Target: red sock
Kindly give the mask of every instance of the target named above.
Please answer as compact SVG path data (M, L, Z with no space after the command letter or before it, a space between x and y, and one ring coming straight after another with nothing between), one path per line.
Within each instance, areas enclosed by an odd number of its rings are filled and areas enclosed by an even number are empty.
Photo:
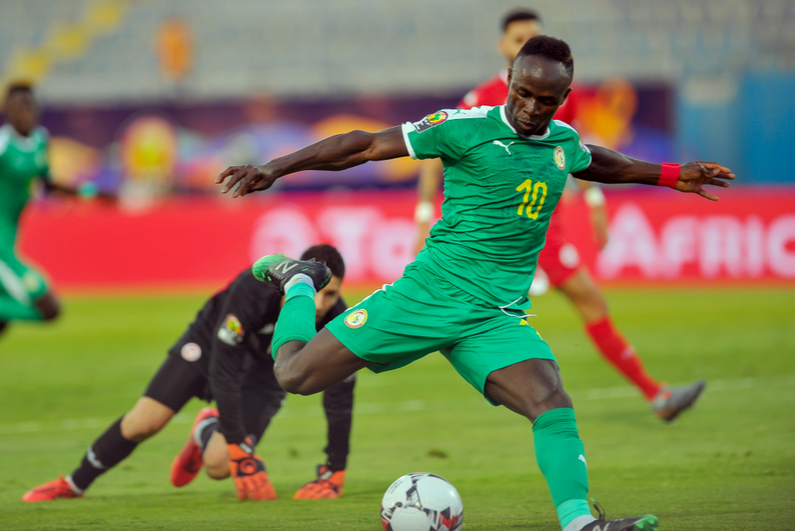
M634 349L614 327L608 315L604 317L606 318L586 324L585 329L603 356L627 378L635 384L650 401L658 393L662 386L646 372L640 359Z

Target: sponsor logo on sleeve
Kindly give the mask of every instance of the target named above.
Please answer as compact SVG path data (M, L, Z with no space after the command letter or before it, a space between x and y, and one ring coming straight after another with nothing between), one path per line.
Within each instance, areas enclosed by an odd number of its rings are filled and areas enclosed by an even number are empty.
M412 123L415 130L420 133L442 123L447 120L448 114L444 111L439 111L439 112L428 115L420 121Z
M190 342L183 345L181 349L181 354L182 358L189 362L194 362L201 358L202 351L200 346L194 342Z
M565 154L563 149L561 146L557 146L553 153L553 158L556 165L560 170L564 170L566 165Z
M222 341L234 347L243 341L244 334L244 330L239 320L235 315L230 313L225 318L217 333L218 338Z
M367 311L363 309L359 309L350 313L344 320L345 324L350 328L358 328L365 324L368 316Z

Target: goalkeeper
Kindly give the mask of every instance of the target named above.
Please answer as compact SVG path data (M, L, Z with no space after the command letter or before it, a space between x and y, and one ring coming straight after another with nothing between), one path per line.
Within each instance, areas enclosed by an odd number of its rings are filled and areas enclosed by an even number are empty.
M81 463L70 475L32 489L23 496L23 501L34 502L80 497L96 478L128 457L138 444L159 432L192 397L208 401L216 400L218 409L207 407L199 412L186 445L172 463L171 482L179 488L191 482L203 465L211 478L220 480L233 475L239 499L276 500L277 494L267 475L263 461L254 452L256 444L283 403L285 392L275 379L270 348L275 325L284 300L277 289L257 281L248 267L226 288L208 301L184 334L170 350L166 359L133 409L113 423L88 449ZM323 401L328 421L327 463L318 467L316 479L306 484L295 495L296 499L336 498L341 495L349 447L355 375L325 392ZM306 250L301 258L326 262L333 275L332 280L315 297L318 330L347 309L339 291L345 270L344 262L337 249L328 245L317 245Z

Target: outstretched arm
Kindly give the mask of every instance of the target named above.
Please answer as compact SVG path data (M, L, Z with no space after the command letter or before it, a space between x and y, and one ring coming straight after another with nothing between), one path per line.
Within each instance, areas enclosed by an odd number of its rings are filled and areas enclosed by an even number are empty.
M572 174L576 178L584 180L611 184L632 183L652 185L659 185L663 165L635 159L603 147L589 145L592 155L592 161L588 169ZM730 169L713 162L694 161L681 164L678 178L672 187L679 191L689 193L695 193L707 199L717 201L717 197L703 189L704 185L711 185L725 188L729 186L728 180L733 180L735 176Z
M268 189L278 178L293 173L306 170L316 170L337 171L360 165L369 161L392 159L409 155L400 126L373 133L355 131L330 137L285 156L274 159L262 165L230 166L216 178L216 184L226 183L221 192L227 193L237 185L233 198L254 192Z

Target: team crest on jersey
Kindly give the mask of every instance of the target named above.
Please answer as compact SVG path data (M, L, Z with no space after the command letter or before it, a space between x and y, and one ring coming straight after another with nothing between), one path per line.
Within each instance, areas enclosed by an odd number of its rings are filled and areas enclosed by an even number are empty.
M444 111L439 111L439 112L428 115L422 120L418 122L413 123L414 128L418 132L422 132L436 125L443 123L448 118L448 114Z
M561 146L557 146L554 151L553 155L554 161L556 165L560 170L564 170L566 166L565 154L563 149Z
M232 346L235 346L243 342L244 330L239 320L235 315L230 313L225 318L223 323L219 329L217 335L220 340Z
M350 313L345 319L345 324L350 328L358 328L365 324L368 316L367 311L363 309L359 309Z
M200 359L202 353L201 348L199 345L193 342L190 342L183 345L181 349L181 354L182 358L189 362L194 362Z

